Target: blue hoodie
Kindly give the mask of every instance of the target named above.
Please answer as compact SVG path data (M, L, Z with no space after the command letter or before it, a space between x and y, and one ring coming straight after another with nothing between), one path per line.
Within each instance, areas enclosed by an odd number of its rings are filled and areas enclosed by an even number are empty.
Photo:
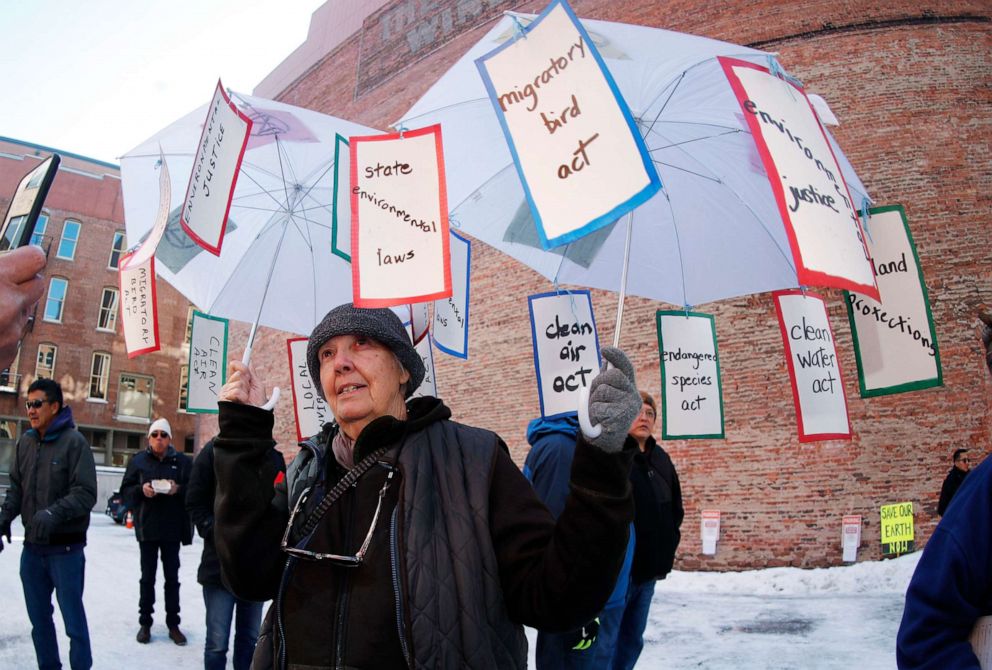
M992 458L988 458L964 480L925 548L907 590L904 613L897 637L897 664L900 669L930 668L944 670L979 669L979 664L969 642L969 636L978 617L992 614Z
M538 496L556 518L562 513L569 490L571 468L579 428L576 416L568 415L558 417L533 419L528 425L527 438L532 447L526 458L523 473L532 484ZM603 609L624 605L634 549L634 530L631 524L627 550L614 590Z

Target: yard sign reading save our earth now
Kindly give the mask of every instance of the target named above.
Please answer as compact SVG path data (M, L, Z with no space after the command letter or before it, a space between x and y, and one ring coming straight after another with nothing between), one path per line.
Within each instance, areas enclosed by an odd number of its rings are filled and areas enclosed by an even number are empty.
M660 180L630 112L599 53L567 2L556 0L517 36L475 61L500 122L533 215L541 242L546 249L569 242L611 223L655 194L660 187Z

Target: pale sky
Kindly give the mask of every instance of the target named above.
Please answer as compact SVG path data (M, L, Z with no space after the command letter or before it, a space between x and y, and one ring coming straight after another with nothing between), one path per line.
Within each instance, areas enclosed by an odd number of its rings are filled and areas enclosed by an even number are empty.
M218 78L233 91L248 93L307 38L311 14L325 0L13 0L0 3L0 90L4 91L0 117L0 135L118 164L120 156L165 126L211 99Z

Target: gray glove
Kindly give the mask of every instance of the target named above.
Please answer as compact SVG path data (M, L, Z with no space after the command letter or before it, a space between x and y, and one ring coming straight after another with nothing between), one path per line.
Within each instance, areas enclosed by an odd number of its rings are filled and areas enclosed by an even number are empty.
M613 366L609 369L603 369L593 380L590 386L589 407L589 419L593 425L600 424L602 429L599 436L586 440L591 444L608 453L614 453L621 450L631 426L643 405L637 388L633 366L621 349L606 346L602 351L602 357Z

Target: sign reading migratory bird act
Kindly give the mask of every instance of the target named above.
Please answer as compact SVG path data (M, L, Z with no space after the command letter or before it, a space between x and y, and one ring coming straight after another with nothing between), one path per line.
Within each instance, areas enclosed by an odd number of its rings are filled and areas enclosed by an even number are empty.
M155 263L155 257L151 256L144 263L130 264L130 254L121 258L119 266L120 303L122 327L128 358L160 350L159 330L157 320L157 305Z

